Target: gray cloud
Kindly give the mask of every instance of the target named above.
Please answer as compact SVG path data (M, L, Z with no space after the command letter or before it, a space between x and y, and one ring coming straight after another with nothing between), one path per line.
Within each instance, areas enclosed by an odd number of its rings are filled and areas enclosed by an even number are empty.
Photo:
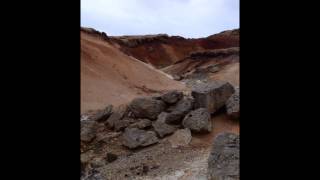
M239 28L239 0L160 0L162 1L140 0L81 0L81 26L90 27L103 31L110 35L132 35L151 34L166 33L170 35L178 35L191 38L204 37L229 29Z

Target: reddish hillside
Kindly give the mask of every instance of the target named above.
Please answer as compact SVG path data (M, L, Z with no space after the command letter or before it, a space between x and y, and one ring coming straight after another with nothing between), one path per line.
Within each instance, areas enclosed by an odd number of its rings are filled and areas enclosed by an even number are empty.
M101 33L92 29L82 29L81 30L81 112L103 108L108 104L118 105L129 101L137 96L143 95L147 95L171 89L183 89L186 87L181 83L173 80L162 72L134 58L128 56L123 53L112 44L106 34Z
M195 51L213 49L227 48L231 47L235 47L239 46L239 29L235 30L225 31L218 34L213 35L206 38L192 39L186 39L182 37L176 36L169 36L165 34L152 35L140 36L126 36L110 37L111 41L116 42L120 47L121 51L138 59L149 64L151 64L157 68L162 68L170 65L188 56L191 52Z

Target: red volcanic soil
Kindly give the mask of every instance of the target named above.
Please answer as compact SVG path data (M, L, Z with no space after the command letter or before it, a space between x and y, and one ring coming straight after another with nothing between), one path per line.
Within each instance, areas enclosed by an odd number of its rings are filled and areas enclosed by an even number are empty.
M186 39L182 37L176 36L169 36L165 34L154 35L138 36L126 36L110 37L111 41L118 43L120 46L121 51L138 59L149 64L151 64L157 68L162 68L170 65L188 56L191 52L196 51L202 50L217 49L233 47L239 46L239 29L234 30L226 31L213 35L206 38L192 39Z
M123 53L107 40L107 37L90 31L81 30L81 113L90 110L94 110L104 108L107 104L112 104L116 106L130 101L135 97L149 95L172 89L184 89L185 87L182 83L172 80L164 73L138 60Z

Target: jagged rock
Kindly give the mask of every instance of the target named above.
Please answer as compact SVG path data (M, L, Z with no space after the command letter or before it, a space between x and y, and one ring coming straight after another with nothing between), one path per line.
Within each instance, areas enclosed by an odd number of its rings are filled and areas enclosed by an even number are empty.
M161 138L165 136L173 133L176 129L176 127L170 125L165 122L166 120L166 116L167 118L168 113L164 112L162 112L158 117L157 121L153 122L152 125L154 129L159 136L160 138L161 136Z
M148 131L142 130L135 128L126 128L123 134L123 145L131 149L133 149L141 146L142 147L157 143L159 140L156 135L156 133L152 131Z
M192 96L194 97L195 101L195 108L206 108L210 113L214 113L215 112L222 107L223 107L228 99L234 92L235 91L233 87L230 83L221 81L213 81L215 82L205 83L201 83L195 86L192 91Z
M199 133L206 133L211 132L212 128L211 116L207 109L203 108L200 108L193 111L192 111L186 115L182 123L185 128L189 128L192 132Z
M165 109L165 103L159 100L153 99L155 98L151 98L147 97L149 98L135 98L129 105L130 110L133 112L136 118L145 118L153 120L155 120L160 113Z
M231 180L239 180L240 177L239 172L239 147L240 139L239 135L238 135L231 133L220 133L215 139L213 143L211 152L209 156L208 163L208 180L226 180L224 179Z
M146 119L139 119L138 121L130 125L129 127L132 128L144 129L149 127L153 124L152 123L150 120Z
M115 122L116 122L122 119L126 114L127 112L128 114L128 107L125 105L121 105L119 106L118 106L107 120L106 123L107 126L111 128L114 128Z
M239 88L235 88L235 93L227 100L226 104L227 114L236 119L238 119L240 116L240 99Z
M186 98L182 99L174 105L168 108L168 111L171 112L176 112L174 111L180 112L184 114L186 114L193 109L193 105L194 103L193 99L189 98Z
M96 133L98 126L96 121L88 120L86 121L80 121L81 123L81 131L80 133L81 137L81 141L88 143L92 141L96 137Z
M192 138L190 129L186 128L187 129L180 129L176 131L173 135L169 137L168 141L170 142L172 148L175 148L187 146L191 141Z
M135 120L130 118L125 118L114 122L114 130L117 131L121 131L123 130L131 124L135 122Z
M92 120L99 122L103 122L109 118L112 113L113 106L112 105L108 105L105 109L96 113L96 114L92 116Z
M185 115L185 114L179 111L172 111L174 112L167 113L165 119L165 123L170 124L180 124Z
M171 90L173 91L170 91L162 95L161 98L163 101L169 104L173 104L177 102L183 97L183 93L176 90Z

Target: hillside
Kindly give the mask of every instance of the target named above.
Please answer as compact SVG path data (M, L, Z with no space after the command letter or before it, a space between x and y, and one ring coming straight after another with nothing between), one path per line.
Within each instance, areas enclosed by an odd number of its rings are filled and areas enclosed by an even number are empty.
M192 51L206 50L219 49L239 46L239 36L240 30L236 29L222 32L205 38L193 39L187 39L183 37L177 36L169 36L165 34L152 35L138 36L110 36L110 40L118 44L122 52L132 56L142 61L152 65L157 68L162 68L170 65L188 56Z
M139 95L148 95L163 91L170 89L183 89L184 85L181 83L173 80L160 71L153 68L132 57L127 56L118 49L109 41L107 36L99 33L90 29L82 29L81 32L81 112L103 108L108 104L119 105L127 102Z

